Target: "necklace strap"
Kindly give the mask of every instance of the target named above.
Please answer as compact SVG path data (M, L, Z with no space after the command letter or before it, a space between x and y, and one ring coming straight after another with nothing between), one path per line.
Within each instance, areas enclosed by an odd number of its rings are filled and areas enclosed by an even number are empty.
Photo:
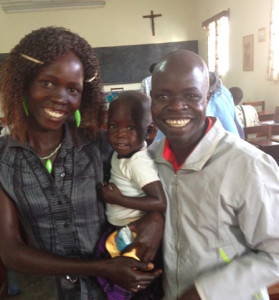
M42 157L40 157L41 160L45 160L50 158L56 154L57 152L61 147L62 143L60 143L54 151L50 154L46 156Z

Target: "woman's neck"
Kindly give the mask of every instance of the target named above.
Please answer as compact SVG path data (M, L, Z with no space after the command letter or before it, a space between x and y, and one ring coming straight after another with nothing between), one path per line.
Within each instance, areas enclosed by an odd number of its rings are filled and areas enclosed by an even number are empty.
M27 137L28 142L31 148L33 148L36 153L39 157L42 157L50 154L61 142L62 138L64 134L64 129L62 128L56 131L43 131L34 129L30 130L28 130Z

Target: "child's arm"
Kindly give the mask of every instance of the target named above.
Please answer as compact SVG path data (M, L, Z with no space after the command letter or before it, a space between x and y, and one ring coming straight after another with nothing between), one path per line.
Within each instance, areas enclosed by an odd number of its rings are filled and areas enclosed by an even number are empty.
M146 196L140 197L130 197L122 195L119 190L115 184L110 182L108 186L102 185L101 189L104 200L108 203L113 204L117 204L129 208L136 209L144 211L164 211L166 208L166 200L164 192L160 181L154 181L144 186L142 189L145 192Z

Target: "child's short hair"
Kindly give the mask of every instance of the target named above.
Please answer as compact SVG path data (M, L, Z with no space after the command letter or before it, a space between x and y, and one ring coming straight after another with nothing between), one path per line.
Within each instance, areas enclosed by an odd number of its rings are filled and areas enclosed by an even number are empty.
M133 104L132 109L133 118L134 118L136 122L142 122L142 125L147 127L151 122L152 118L151 117L151 106L150 99L143 93L139 91L132 90L128 90L120 93L111 100L110 105L111 109L117 102L118 101L123 101L128 103Z

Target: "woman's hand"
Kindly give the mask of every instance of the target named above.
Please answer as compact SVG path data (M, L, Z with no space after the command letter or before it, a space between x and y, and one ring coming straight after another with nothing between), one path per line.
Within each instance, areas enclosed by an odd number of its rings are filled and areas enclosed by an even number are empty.
M137 248L137 255L142 261L147 262L153 260L158 250L163 235L164 223L164 218L161 212L151 212L146 214L140 219L134 222L129 224L130 229L137 234L137 236L134 241L130 246L125 249L125 252L130 250L133 248Z
M154 270L154 265L151 263L146 263L127 257L120 256L108 260L104 260L102 270L100 276L108 279L128 290L135 292L143 290L155 280L159 276L162 274L162 270Z

